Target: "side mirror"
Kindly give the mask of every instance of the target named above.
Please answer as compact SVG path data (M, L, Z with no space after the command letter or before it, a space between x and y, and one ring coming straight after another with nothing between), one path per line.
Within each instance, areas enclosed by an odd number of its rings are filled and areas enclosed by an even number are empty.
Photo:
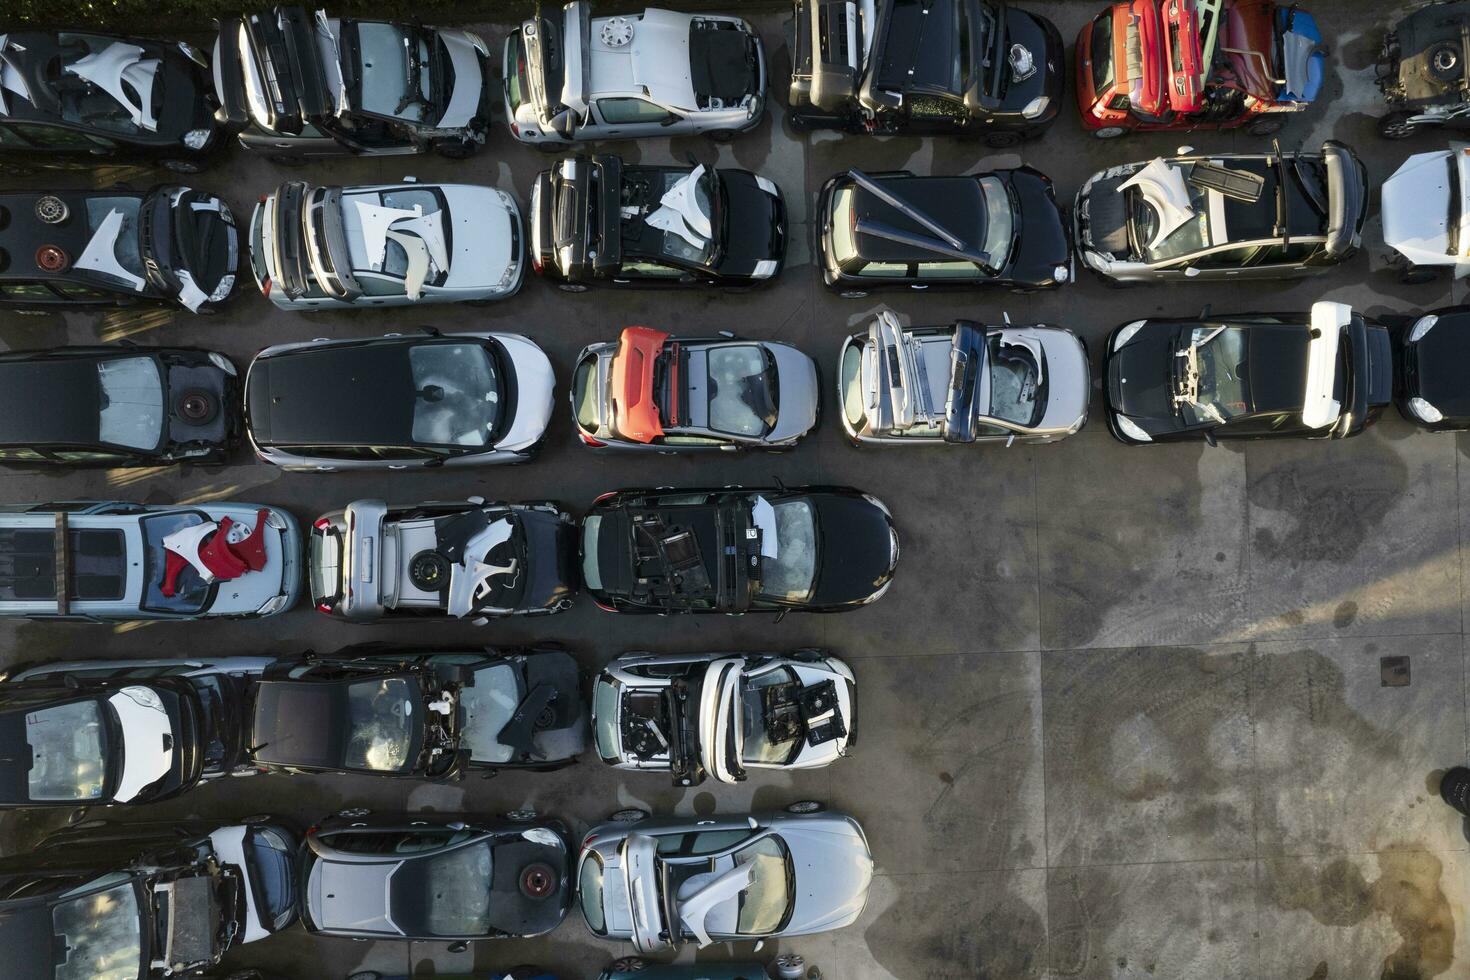
M724 330L718 331L718 335L727 339L734 339L736 335L732 331Z
M1218 446L1217 438L1212 430L1206 430L1204 434L1204 438L1206 442L1210 447L1215 448Z
M1184 275L1189 278L1193 278L1198 276L1202 273L1197 267L1189 266L1182 271Z
M672 115L669 115L659 123L661 127L669 127L681 121L680 117Z
M564 109L552 117L549 128L558 135L566 139L572 139L575 131L576 118L570 109Z
M469 948L469 943L466 941L458 941L448 945L448 951L451 953L461 953L467 951Z

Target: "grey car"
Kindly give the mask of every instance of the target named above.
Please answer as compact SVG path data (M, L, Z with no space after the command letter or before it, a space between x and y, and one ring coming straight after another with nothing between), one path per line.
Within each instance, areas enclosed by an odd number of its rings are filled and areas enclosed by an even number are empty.
M639 14L592 18L588 0L573 0L559 14L554 8L523 23L505 42L503 61L505 108L512 133L520 142L555 147L579 140L627 139L707 134L719 141L758 125L766 103L766 64L759 36L748 23L737 17L706 13L695 15L651 8Z
M812 359L789 344L746 340L728 332L713 338L676 338L647 327L627 327L616 342L588 345L579 355L571 389L571 402L578 435L592 449L657 451L663 453L752 449L789 450L816 425L819 400L817 369Z
M828 811L819 803L807 801L790 805L785 812L706 818L649 816L638 810L620 811L585 835L577 870L579 904L588 927L600 938L631 942L638 952L647 954L692 941L702 948L711 944L813 934L845 927L858 920L866 903L873 872L873 860L862 828L851 816Z
M1048 443L1076 433L1086 421L1091 385L1086 347L1069 329L1041 324L988 326L965 320L942 326L905 327L891 311L882 311L866 332L852 334L844 341L839 355L838 394L844 431L854 444L891 446L960 443Z

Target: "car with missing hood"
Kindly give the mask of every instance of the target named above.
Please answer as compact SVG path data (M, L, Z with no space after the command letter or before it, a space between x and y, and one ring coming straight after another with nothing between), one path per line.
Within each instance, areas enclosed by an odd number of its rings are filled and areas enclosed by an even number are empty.
M485 140L490 120L490 48L478 35L464 30L327 15L326 10L280 5L272 9L221 20L213 57L214 82L220 107L215 116L248 148L265 152L276 162L294 166L312 158L344 154L369 156L432 151L455 160L470 156Z
M642 288L715 286L737 289L765 284L780 272L786 251L786 211L780 189L769 179L742 169L709 167L625 166L617 156L577 156L564 159L539 175L532 191L531 263L537 273L556 282L562 291L581 292L596 284Z
M1447 431L1470 429L1470 388L1465 379L1466 364L1470 364L1470 306L1453 306L1435 310L1416 319L1405 330L1399 353L1395 400L1400 413L1410 422L1430 430Z
M834 128L853 132L975 135L992 147L1008 147L1044 132L1059 114L1065 81L1065 45L1051 21L1006 3L989 0L795 0L789 40L795 64L791 75L789 120L795 129Z
M272 658L242 656L220 658L68 661L22 664L9 668L0 682L0 807L136 805L172 798L205 781L242 770L247 765L244 729L250 686Z
M639 14L592 18L589 0L573 0L560 11L539 12L506 37L503 56L504 102L511 132L518 141L554 149L575 141L706 134L721 142L759 124L766 103L766 65L761 40L753 28L739 17L708 13L690 14L650 8Z
M207 464L223 463L240 436L239 389L234 365L222 354L193 348L107 347L67 347L0 354L0 464L20 467L67 466L118 467L151 466L180 462Z
M855 737L856 686L849 666L817 649L790 653L623 654L604 667L593 684L592 721L596 748L603 762L621 769L670 773L676 786L694 786L709 778L725 784L743 781L751 769L800 770L824 767L846 755Z
M67 618L91 622L264 617L284 612L295 603L300 587L302 541L295 519L287 511L245 503L212 502L195 505L150 505L117 500L0 505L0 616L40 619Z
M315 521L310 535L308 561L312 602L319 612L358 623L389 619L468 619L474 623L511 615L544 615L569 609L576 589L576 524L556 503L488 503L477 497L464 501L430 502L414 505L389 505L380 500L358 500Z
M308 933L375 940L474 940L534 937L548 933L563 921L572 901L571 875L573 856L562 823L527 810L511 811L502 818L424 812L407 815L373 814L355 807L325 819L307 833L301 855L302 921Z
M181 174L203 171L223 140L213 116L215 106L209 89L207 57L189 43L103 34L85 31L0 30L0 61L4 66L0 94L0 156L26 164L72 160L81 166L94 167L100 158L151 161Z
M1414 5L1385 35L1374 78L1391 110L1379 119L1379 134L1386 139L1405 139L1423 128L1446 126L1461 128L1470 120L1470 80L1465 67L1470 52L1466 39L1470 26L1470 3L1465 0L1440 0Z
M1084 130L1106 140L1137 131L1245 128L1253 136L1277 133L1293 113L1304 111L1320 96L1326 72L1327 49L1314 16L1296 5L1282 6L1271 0L1122 0L1111 5L1080 30L1075 46L1077 102Z
M610 491L597 499L582 522L581 553L583 586L601 608L611 612L650 613L840 612L858 608L882 597L890 586L899 555L899 538L889 510L876 498L850 487L810 487L630 490Z
M0 859L0 944L5 950L7 975L28 978L87 978L91 980L140 980L197 974L217 965L228 951L283 931L298 918L297 837L292 830L264 815L239 824L216 826L195 820L122 824L94 818L49 835L28 853Z
M251 763L270 772L299 773L344 772L443 780L462 778L467 771L506 769L549 771L572 763L585 746L587 726L576 661L564 650L548 647L521 649L391 649L373 644L280 661L268 667L255 688L248 740Z
M867 330L846 337L839 352L837 391L844 431L854 444L888 446L1012 442L1047 443L1075 434L1086 422L1091 385L1086 346L1072 331L1043 324L987 326L963 319L944 326L904 326L894 312L882 310Z
M1109 282L1130 283L1300 277L1324 273L1357 254L1369 206L1369 188L1365 166L1347 146L1329 139L1317 153L1223 154L1187 155L1113 167L1092 176L1079 191L1073 211L1074 239L1084 264Z
M1144 319L1120 327L1108 337L1104 370L1108 423L1115 437L1130 444L1202 439L1211 444L1223 438L1344 438L1358 434L1376 419L1391 399L1394 369L1389 331L1344 304L1324 301L1313 304L1310 313L1205 315L1197 319Z
M554 379L550 361L540 347L524 336L499 333L441 333L430 328L417 336L390 335L358 340L319 339L267 347L252 360L245 382L246 429L259 459L297 471L318 471L473 466L527 461L539 450L553 409Z
M822 187L818 201L820 265L825 283L846 298L863 298L873 288L902 285L915 290L1004 286L1021 292L1058 287L1072 278L1071 249L1067 230L1049 178L1032 168L1024 167L962 176L917 176L907 170L870 176L854 169L830 178Z
M818 424L819 388L815 362L789 344L747 340L728 333L714 338L675 338L648 327L627 327L616 342L589 345L579 353L570 395L576 429L583 444L594 449L656 451L662 453L752 449L788 450Z
M418 183L411 177L400 184L345 187L312 185L302 181L287 181L263 198L254 210L249 233L251 270L258 287L278 308L300 310L351 307L400 306L420 303L487 302L507 298L519 289L523 273L521 216L514 198L504 191L480 185Z
M8 192L0 195L0 309L39 313L65 310L163 304L202 314L216 313L234 290L239 254L238 236L231 211L219 197L182 186L160 186L143 193L117 188L101 191Z
M1470 210L1470 147L1454 146L1446 149L1413 154L1381 185L1380 208L1384 242L1392 251L1390 260L1406 284L1422 284L1448 272L1456 281L1470 273L1470 223L1462 218Z
M706 817L651 817L639 809L621 810L585 834L577 867L578 900L586 925L600 939L631 942L637 953L653 953L691 942L703 948L715 942L751 941L807 935L843 928L858 920L866 903L874 867L867 840L857 820L811 801L790 804L784 812Z

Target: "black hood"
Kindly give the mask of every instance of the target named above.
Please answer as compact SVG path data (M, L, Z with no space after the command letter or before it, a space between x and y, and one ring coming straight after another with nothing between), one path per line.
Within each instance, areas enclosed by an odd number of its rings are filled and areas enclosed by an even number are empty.
M1044 286L1056 285L1055 269L1070 266L1070 241L1063 217L1056 201L1050 180L1033 168L1023 167L1005 174L1015 194L1015 204L1019 217L1020 232L1005 276L1019 282Z
M1465 366L1470 363L1470 308L1459 312L1439 314L1436 324L1417 342L1405 345L1405 359L1407 372L1405 398L1422 397L1448 418L1470 416L1470 386L1465 377Z
M781 199L761 189L752 173L738 170L719 170L719 178L725 193L726 219L726 241L719 267L721 275L750 275L761 260L773 260L781 264L785 251L784 206Z
M1174 351L1179 328L1178 324L1165 322L1146 322L1121 349L1110 353L1107 358L1108 401L1113 409L1135 420L1148 420L1143 428L1151 432L1179 428L1171 400L1171 383Z
M520 607L527 610L548 609L573 596L576 590L575 573L575 556L578 545L575 527L555 515L540 511L523 511L519 515L525 539L526 559L526 576Z
M813 605L828 606L857 604L869 598L890 580L895 562L894 527L888 514L856 493L818 492L807 497L816 510L820 539L819 567L813 598Z
M1008 57L1013 45L1020 45L1030 52L1033 60L1033 72L1021 81L1016 81L1009 62L1001 67L1009 75L1002 99L1002 111L1019 113L1034 99L1045 94L1052 100L1046 111L1035 122L1054 117L1060 110L1065 79L1065 45L1058 31L1049 20L1014 7L1003 7L1006 33L1005 51Z

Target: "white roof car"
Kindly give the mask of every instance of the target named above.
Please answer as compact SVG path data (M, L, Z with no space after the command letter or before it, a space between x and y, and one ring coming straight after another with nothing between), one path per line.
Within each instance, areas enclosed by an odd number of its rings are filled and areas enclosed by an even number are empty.
M283 510L242 503L211 503L194 506L150 505L127 502L78 501L69 503L8 505L0 509L0 616L120 621L275 615L293 606L301 585L301 535L295 519ZM237 536L256 546L259 568L248 568L228 578L214 574L204 553L212 536L233 525L246 534ZM189 539L200 553L198 559L185 556L182 540Z
M1470 146L1459 144L1448 149L1411 155L1383 184L1381 190L1381 216L1385 243L1396 252L1406 281L1423 281L1434 276L1438 270L1452 270L1455 279L1464 278L1470 271L1470 199L1467 195L1467 184L1470 180Z
M553 12L527 20L507 38L504 53L505 102L512 135L523 142L560 144L580 140L627 139L657 135L672 136L705 133L723 141L758 124L765 107L766 83L763 47L753 28L739 17L710 14L693 15L650 8L637 15L591 19L587 0L568 2L559 16Z
M485 185L421 184L408 177L402 184L347 187L314 186L302 181L287 181L262 200L253 213L250 232L251 267L258 286L279 308L304 310L350 306L395 306L426 302L478 302L507 298L519 289L523 271L522 218L513 196Z

